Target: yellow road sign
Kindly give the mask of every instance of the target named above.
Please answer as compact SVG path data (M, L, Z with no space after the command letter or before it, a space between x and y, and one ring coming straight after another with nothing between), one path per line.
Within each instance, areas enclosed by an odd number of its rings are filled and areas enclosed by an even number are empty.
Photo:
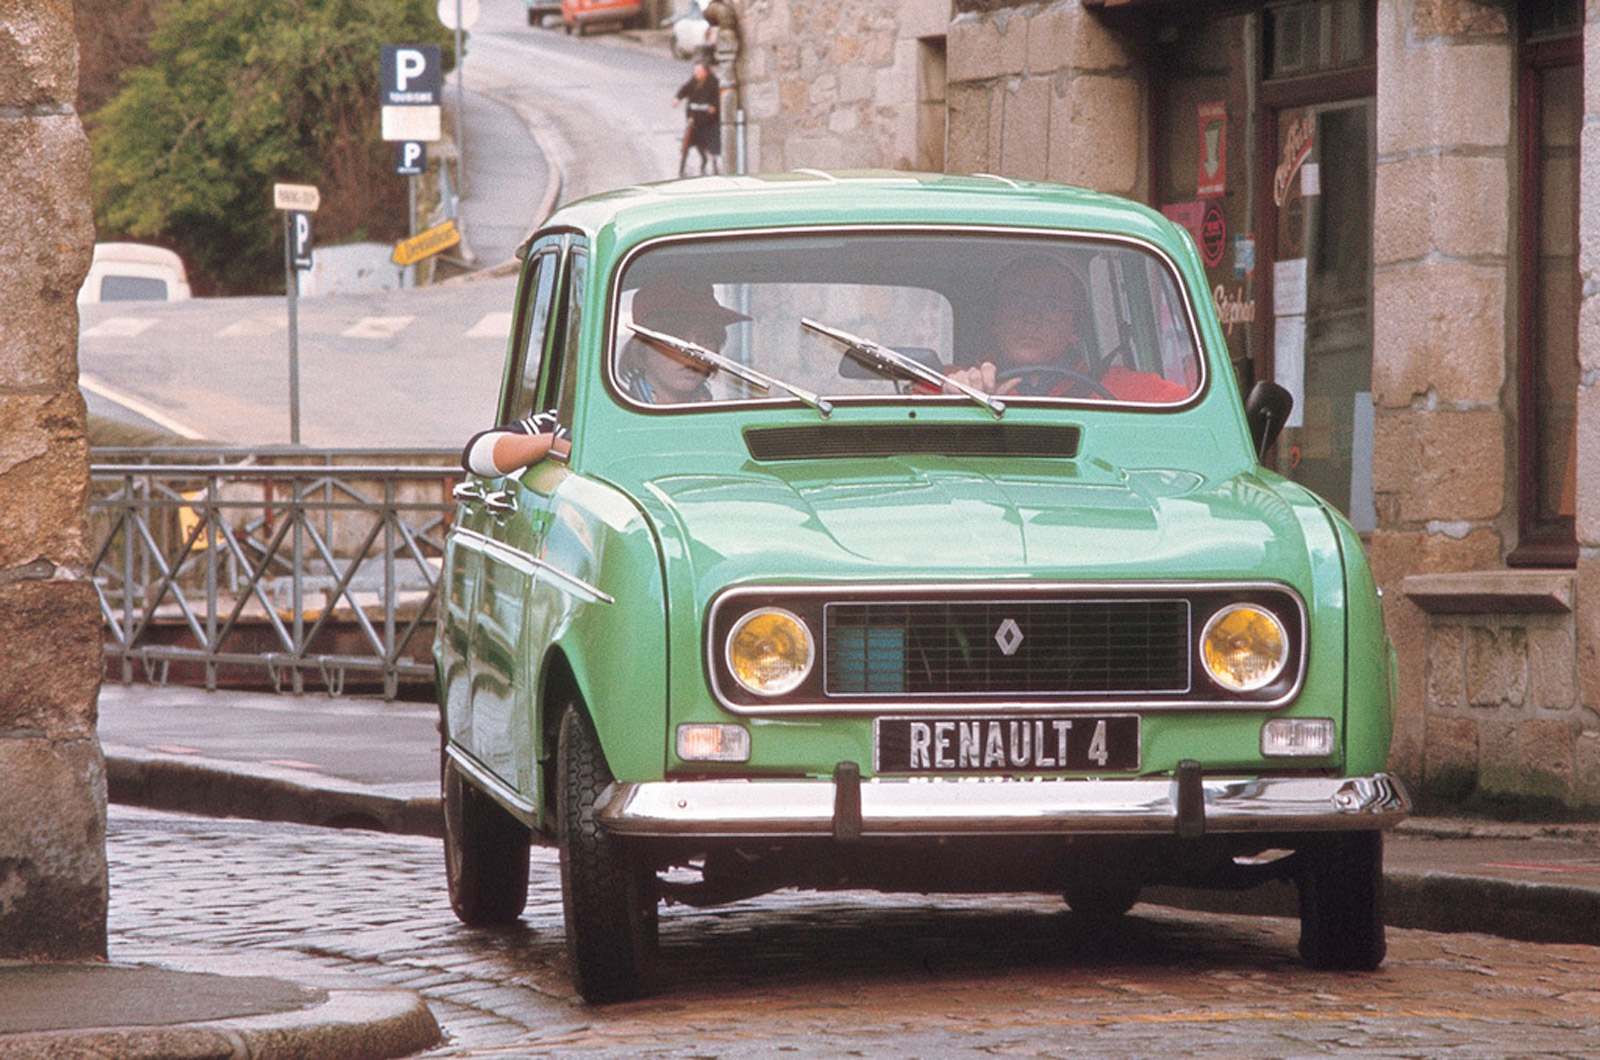
M399 243L394 248L391 259L396 265L407 266L459 243L461 236L452 219Z

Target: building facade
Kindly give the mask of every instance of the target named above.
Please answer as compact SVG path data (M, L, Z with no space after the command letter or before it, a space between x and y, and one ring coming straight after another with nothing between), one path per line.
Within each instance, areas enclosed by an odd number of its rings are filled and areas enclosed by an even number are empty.
M1600 57L1600 5L1574 0L1088 0L1031 3L991 0L745 0L738 78L750 170L869 167L991 174L1082 184L1147 202L1190 230L1201 253L1241 383L1273 378L1296 394L1296 414L1270 458L1278 470L1329 497L1362 531L1385 593L1386 617L1402 663L1400 713L1392 764L1426 796L1449 801L1506 795L1600 809L1600 399L1600 76L1584 74Z

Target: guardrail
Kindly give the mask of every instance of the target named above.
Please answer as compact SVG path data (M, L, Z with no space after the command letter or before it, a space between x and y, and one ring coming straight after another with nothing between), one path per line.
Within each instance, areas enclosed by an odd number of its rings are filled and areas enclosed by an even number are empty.
M429 655L446 531L455 508L449 491L462 476L454 450L99 448L92 453L90 515L93 581L103 611L107 678L131 684L140 669L147 681L203 684L208 687L261 685L301 694L312 674L331 695L344 692L348 676L395 699L403 684L430 685L434 674Z

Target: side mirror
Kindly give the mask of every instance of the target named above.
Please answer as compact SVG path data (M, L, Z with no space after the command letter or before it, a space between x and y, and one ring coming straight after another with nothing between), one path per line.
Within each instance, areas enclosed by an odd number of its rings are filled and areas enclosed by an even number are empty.
M1270 380L1260 380L1252 387L1245 404L1246 417L1258 460L1263 459L1266 452L1275 441L1286 423L1294 402L1292 394L1285 388Z

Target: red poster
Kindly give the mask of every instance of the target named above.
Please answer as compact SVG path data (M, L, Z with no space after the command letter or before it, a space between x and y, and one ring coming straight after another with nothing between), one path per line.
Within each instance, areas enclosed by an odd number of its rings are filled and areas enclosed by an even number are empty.
M1198 107L1198 167L1196 196L1201 198L1221 196L1226 190L1227 106L1225 102L1202 103Z

